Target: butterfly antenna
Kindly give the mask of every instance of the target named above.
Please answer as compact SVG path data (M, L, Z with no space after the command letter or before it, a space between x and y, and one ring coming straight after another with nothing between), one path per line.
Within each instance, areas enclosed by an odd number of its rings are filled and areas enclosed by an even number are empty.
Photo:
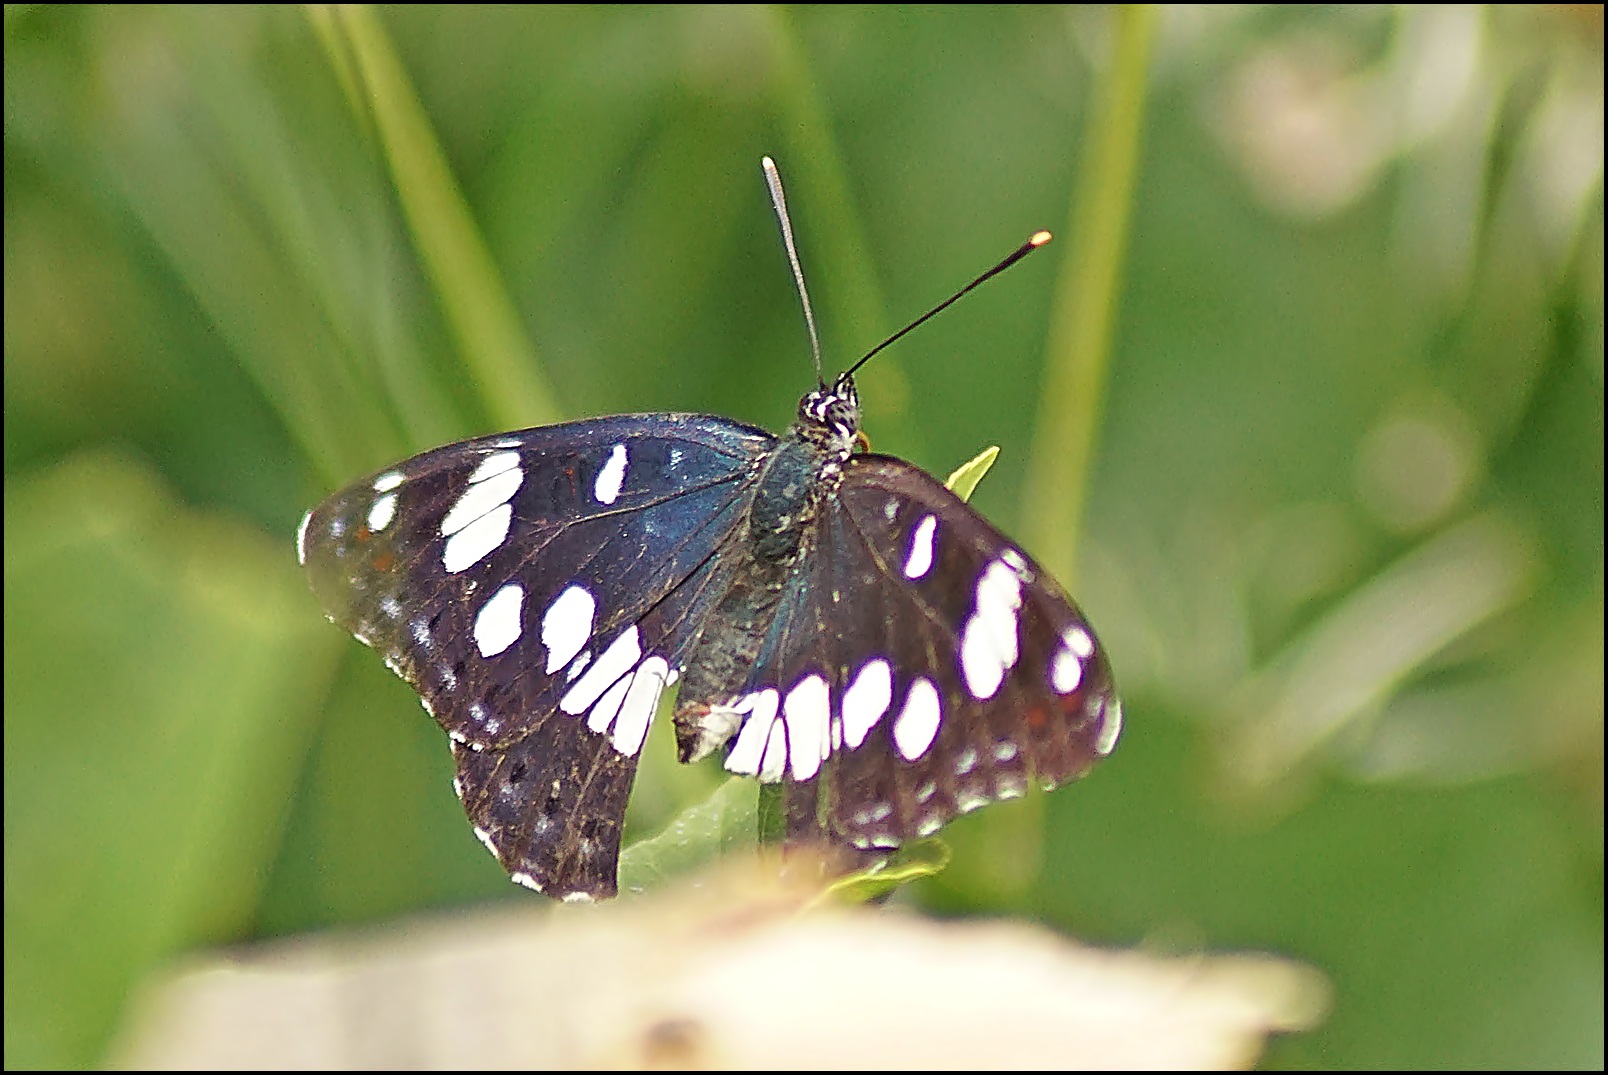
M1052 235L1048 230L1040 230L1004 259L966 285L950 297L873 348L841 375L847 378L864 365L869 359L948 307L981 284L1010 267L1033 251L1051 241Z
M775 162L768 155L762 158L762 166L775 212L779 222L798 293L801 299L819 384L824 388L821 354L817 330L796 247L781 181Z

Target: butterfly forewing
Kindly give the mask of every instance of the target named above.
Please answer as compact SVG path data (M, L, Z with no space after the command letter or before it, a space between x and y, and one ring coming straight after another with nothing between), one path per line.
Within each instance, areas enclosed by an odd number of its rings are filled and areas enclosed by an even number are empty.
M721 589L730 563L719 554L733 539L751 496L749 473L775 439L761 430L701 415L640 415L580 422L467 441L426 453L337 492L307 516L298 545L315 591L335 621L381 653L454 740L460 796L479 834L515 878L552 894L612 895L621 819L641 744L661 692L677 677L692 633Z

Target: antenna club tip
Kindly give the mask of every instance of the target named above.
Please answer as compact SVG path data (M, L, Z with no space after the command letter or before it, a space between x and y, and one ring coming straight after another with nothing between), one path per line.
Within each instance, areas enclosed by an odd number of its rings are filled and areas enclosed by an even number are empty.
M1029 245L1035 248L1040 247L1050 242L1053 237L1051 232L1047 230L1040 230L1032 235L1028 241Z
M774 159L767 154L762 157L762 168L768 171L772 171L776 170L776 165Z

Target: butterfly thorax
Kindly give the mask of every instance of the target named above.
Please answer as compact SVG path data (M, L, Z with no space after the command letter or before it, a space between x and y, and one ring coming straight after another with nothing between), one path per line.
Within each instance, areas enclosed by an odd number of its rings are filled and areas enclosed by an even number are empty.
M831 480L853 452L859 428L859 403L851 380L841 379L829 389L823 388L810 392L800 402L797 419L764 460L749 520L748 533L756 558L764 564L789 565L796 554L807 523L814 515L819 500L836 486Z
M859 424L859 404L851 379L841 378L830 388L815 389L801 400L797 420L764 457L747 520L739 538L749 546L753 556L733 559L747 566L734 573L688 660L675 722L682 760L696 759L724 744L741 718L726 709L735 699L730 685L743 682L763 644L765 632L824 499L834 491L842 465L855 450Z

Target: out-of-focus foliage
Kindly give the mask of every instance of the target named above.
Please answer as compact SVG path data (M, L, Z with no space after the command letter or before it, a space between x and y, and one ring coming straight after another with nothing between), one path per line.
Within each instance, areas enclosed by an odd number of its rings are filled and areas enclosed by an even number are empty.
M9 1067L94 1064L118 1025L130 990L167 956L189 948L487 900L524 898L467 833L439 733L376 658L324 623L296 568L292 536L304 508L353 475L450 439L515 423L652 408L710 411L781 427L814 373L758 171L763 152L782 163L830 366L840 367L1041 226L1059 241L871 364L862 383L872 441L943 475L990 443L1002 452L973 503L1017 532L1049 491L1028 483L1051 327L1062 323L1090 105L1112 58L1115 14L1103 9L224 9L13 6L5 10L5 1058ZM1072 588L1109 648L1125 698L1126 736L1109 762L1076 787L973 814L947 829L952 863L900 896L950 914L1023 914L1100 943L1280 951L1323 969L1335 989L1329 1021L1271 1054L1288 1066L1601 1066L1603 1062L1603 149L1601 9L1436 7L1167 9L1159 16L1082 533L1023 535L1039 555L1080 555ZM721 783L716 767L676 767L660 722L632 806L633 831L646 835Z

